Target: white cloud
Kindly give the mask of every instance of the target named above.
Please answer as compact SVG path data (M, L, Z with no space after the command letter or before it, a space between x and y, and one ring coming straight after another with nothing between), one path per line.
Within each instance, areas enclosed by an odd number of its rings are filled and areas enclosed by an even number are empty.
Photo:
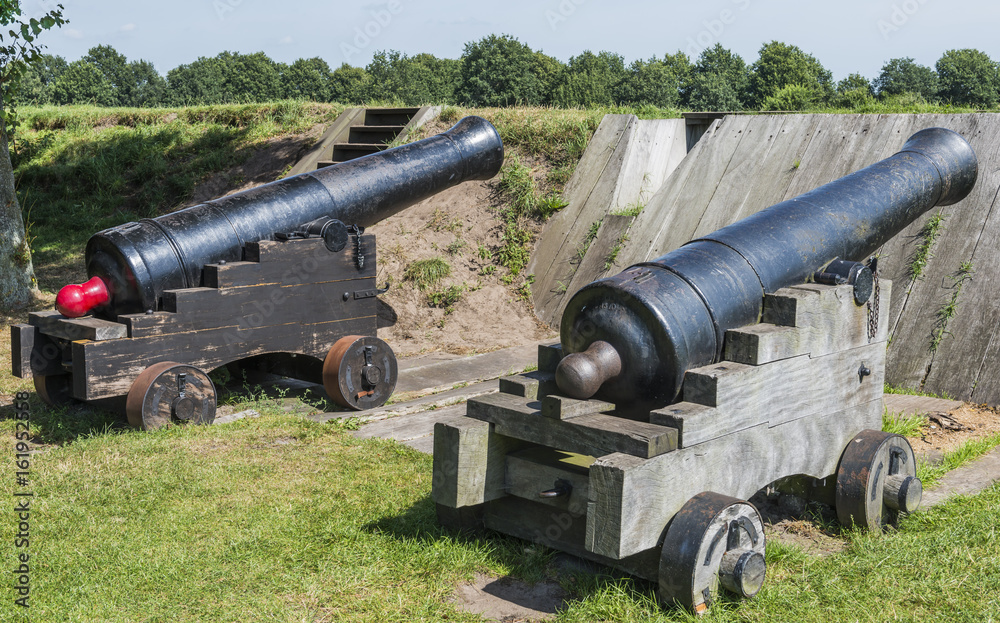
M293 43L294 39L290 36L285 36L279 40L279 43L284 44L289 44Z
M133 31L136 29L136 24L132 23L128 23L121 26L120 30L124 32L128 32Z
M82 39L84 35L82 31L76 29L70 28L62 31L62 34L67 37L73 39Z

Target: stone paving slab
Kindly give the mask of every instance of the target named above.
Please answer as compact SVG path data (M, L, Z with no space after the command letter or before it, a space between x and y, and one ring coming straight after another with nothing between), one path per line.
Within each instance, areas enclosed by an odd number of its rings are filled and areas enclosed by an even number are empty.
M889 412L907 415L940 412L946 413L962 406L964 403L960 401L940 398L898 394L884 394L884 403Z
M973 495L986 489L1000 481L1000 447L970 463L951 471L944 476L935 488L924 491L920 509L928 508L946 501L950 498L957 495Z

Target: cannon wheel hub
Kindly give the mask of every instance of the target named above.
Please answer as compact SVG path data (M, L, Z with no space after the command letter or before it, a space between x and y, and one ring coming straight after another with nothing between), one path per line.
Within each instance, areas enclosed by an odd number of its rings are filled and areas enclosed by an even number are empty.
M156 429L174 423L210 424L214 421L216 410L216 391L214 385L206 373L196 367L172 362L160 362L149 367L138 376L132 384L126 399L126 412L130 426L144 430Z

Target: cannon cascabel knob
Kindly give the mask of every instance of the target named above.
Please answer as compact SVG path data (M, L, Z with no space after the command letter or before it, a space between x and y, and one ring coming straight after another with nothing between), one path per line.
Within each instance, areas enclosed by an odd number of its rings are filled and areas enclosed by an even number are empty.
M108 303L110 299L110 293L106 284L100 277L95 276L82 284L69 284L59 290L56 300L56 310L64 316L71 318L80 318L95 308L102 306Z
M604 383L617 377L621 372L621 358L613 346L606 341L595 341L583 352L571 354L562 359L556 369L556 381L559 388L570 397L578 399L587 399L594 395Z

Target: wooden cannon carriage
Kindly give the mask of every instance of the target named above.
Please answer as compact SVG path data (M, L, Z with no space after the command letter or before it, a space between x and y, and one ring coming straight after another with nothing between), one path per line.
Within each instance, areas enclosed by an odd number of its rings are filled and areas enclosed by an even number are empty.
M748 497L771 484L834 505L842 522L876 530L919 505L921 490L913 453L905 438L880 432L890 283L880 282L878 330L869 341L869 307L855 303L853 286L809 284L783 289L765 298L762 323L727 332L724 360L685 373L681 402L643 413L617 410L615 405L597 399L577 400L561 395L553 376L563 353L558 345L539 347L538 371L501 379L499 393L468 401L467 416L458 422L435 425L433 496L441 523L458 528L483 526L627 571L658 584L660 598L702 611L710 604L719 583L738 595L753 596L764 582L764 526Z
M119 315L114 321L95 317L68 318L56 311L30 313L28 323L12 326L13 374L32 378L40 398L52 406L76 400L101 404L126 412L130 425L147 430L173 422L210 423L215 415L216 391L206 372L237 362L323 385L331 398L343 407L362 408L384 404L395 386L397 366L392 350L376 337L376 251L374 235L351 236L351 243L336 252L329 249L322 237L295 238L247 243L244 260L205 265L204 286L164 291L162 310ZM359 266L358 251L366 258Z
M481 525L605 563L658 583L660 598L702 612L711 604L719 584L743 598L753 596L763 584L766 569L764 523L747 498L771 484L833 505L842 523L875 530L917 507L922 493L912 450L905 438L880 432L890 286L878 281L875 251L917 217L936 205L949 205L963 199L974 186L979 166L973 150L960 135L938 127L914 133L896 154L869 167L708 234L659 257L590 283L572 295L561 318L560 345L540 349L538 372L502 380L499 393L469 401L465 419L435 426L433 497L442 523L460 527Z

